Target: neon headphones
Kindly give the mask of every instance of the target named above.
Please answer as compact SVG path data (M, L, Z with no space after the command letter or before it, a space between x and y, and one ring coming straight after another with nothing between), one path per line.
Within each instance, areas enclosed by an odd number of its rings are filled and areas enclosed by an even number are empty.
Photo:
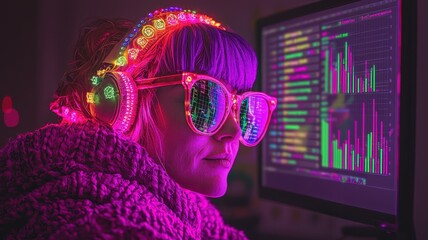
M103 62L103 66L91 77L92 91L86 93L86 100L89 106L89 112L95 118L110 125L115 130L121 132L127 132L130 128L136 117L137 112L138 94L137 88L135 83L131 76L125 71L120 70L135 63L138 63L152 45L167 32L179 25L195 23L202 23L216 27L225 31L225 28L211 18L205 15L198 14L194 11L182 9L175 7L164 9L160 9L150 13L138 23L124 39L117 45L114 48ZM79 113L66 107L66 108L56 112L66 120L74 122L79 121Z

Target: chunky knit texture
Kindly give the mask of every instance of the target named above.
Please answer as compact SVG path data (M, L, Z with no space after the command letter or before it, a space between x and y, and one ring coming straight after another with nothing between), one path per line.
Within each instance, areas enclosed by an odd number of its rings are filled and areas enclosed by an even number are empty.
M225 225L218 211L206 198L195 193L180 188L178 184L168 176L164 169L154 162L143 148L137 144L121 137L107 127L91 122L80 124L49 125L41 129L17 137L0 150L0 238L17 239L32 238L49 239L246 239L244 233Z

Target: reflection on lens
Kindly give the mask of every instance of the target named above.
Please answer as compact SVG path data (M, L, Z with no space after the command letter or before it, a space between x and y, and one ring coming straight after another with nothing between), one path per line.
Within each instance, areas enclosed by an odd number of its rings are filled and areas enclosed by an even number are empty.
M251 144L255 143L259 140L262 135L267 123L269 106L267 101L264 97L256 95L250 95L244 99L241 103L240 110L240 125L242 132L242 137L246 143Z
M205 133L209 133L215 131L218 127L222 119L225 114L226 108L226 94L224 90L219 85L214 82L207 80L198 80L192 87L191 91L190 104L191 116L192 122L196 129L200 131Z

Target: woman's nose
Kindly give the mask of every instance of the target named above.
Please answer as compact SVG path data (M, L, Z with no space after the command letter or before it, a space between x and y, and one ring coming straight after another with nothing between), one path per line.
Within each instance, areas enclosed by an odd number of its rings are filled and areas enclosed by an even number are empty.
M238 141L241 134L241 130L239 125L238 124L237 120L235 120L233 112L230 112L224 124L223 125L216 134L213 135L216 140L221 141Z

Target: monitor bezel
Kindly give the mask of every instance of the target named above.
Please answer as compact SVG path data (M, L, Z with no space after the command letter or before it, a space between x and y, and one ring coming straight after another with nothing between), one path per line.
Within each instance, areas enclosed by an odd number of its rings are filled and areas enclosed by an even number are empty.
M397 197L397 214L393 215L334 202L290 192L278 190L262 186L262 166L263 148L259 146L258 159L258 180L259 194L261 198L271 200L314 211L382 228L400 236L410 237L414 235L413 210L415 143L416 107L416 42L417 36L416 32L417 26L416 8L417 0L399 0L402 12L398 14L401 19L401 64L400 68L401 74L401 82L400 105L400 112L399 118L400 124L399 141L399 165ZM262 27L314 13L362 1L363 0L345 0L341 1L329 0L323 0L295 8L286 10L270 16L259 19L256 24L256 48L258 59L261 61ZM258 67L257 76L257 86L261 89L262 68ZM260 61L259 66L262 66Z

